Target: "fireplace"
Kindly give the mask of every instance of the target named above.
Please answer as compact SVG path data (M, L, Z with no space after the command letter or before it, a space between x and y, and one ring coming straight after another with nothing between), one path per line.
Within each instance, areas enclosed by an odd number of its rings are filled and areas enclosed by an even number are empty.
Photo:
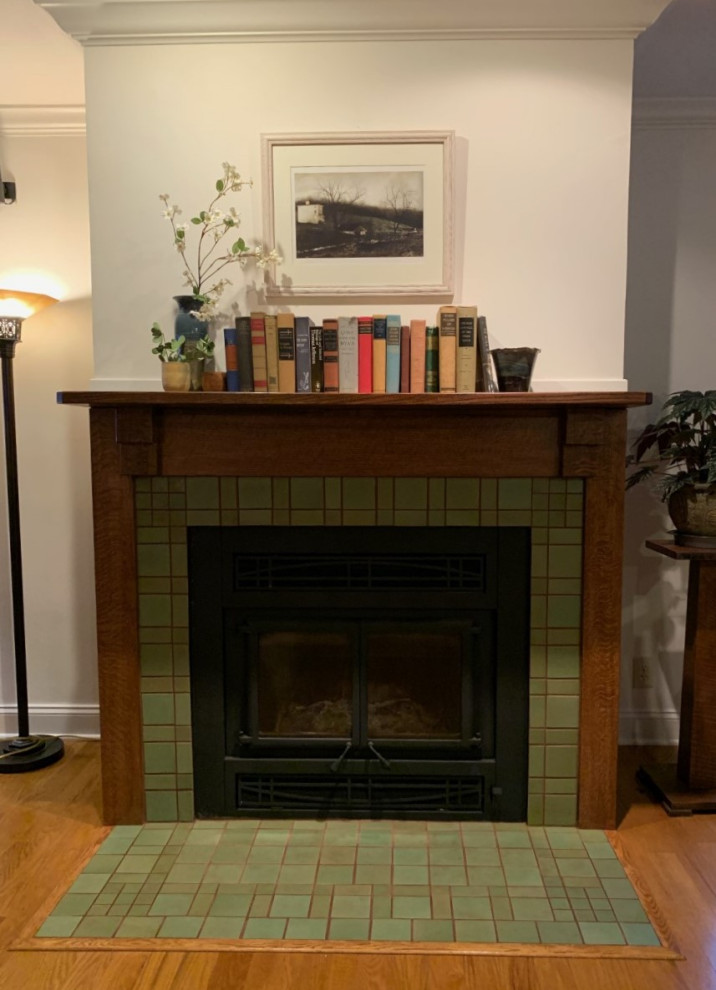
M448 395L279 395L211 393L61 392L59 402L90 406L95 544L98 653L102 747L103 820L110 825L194 818L185 562L187 525L308 525L313 513L285 500L286 485L324 477L327 497L317 525L346 526L363 511L344 504L344 519L328 497L329 487L378 479L378 497L369 525L383 526L386 511L401 526L452 524L447 506L432 505L432 490L480 478L479 526L532 526L531 687L528 822L610 829L616 822L618 698L621 616L624 463L627 408L650 403L650 394L637 392L597 392ZM418 512L410 499L392 511L381 504L380 479L393 477L396 491L413 481L428 485L428 504ZM255 492L258 483L281 494L271 508L225 503L224 492L233 493L237 481ZM512 496L528 486L531 478L532 501L529 513ZM207 502L199 512L189 504L190 488L204 491Z
M190 527L188 532L189 606L195 806L198 816L372 816L525 820L527 808L530 532L526 527L357 528L279 527Z

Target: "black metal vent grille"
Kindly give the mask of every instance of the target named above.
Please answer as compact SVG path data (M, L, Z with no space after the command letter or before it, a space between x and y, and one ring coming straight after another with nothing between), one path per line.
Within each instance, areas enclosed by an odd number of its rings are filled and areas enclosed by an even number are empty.
M304 555L278 554L236 554L234 558L234 591L263 590L386 590L399 591L460 590L485 591L486 561L484 554L448 555L417 554L395 555L332 555L326 554Z
M480 776L421 777L397 776L386 778L375 777L296 775L241 775L236 776L236 811L288 812L345 813L430 813L484 812L485 780Z

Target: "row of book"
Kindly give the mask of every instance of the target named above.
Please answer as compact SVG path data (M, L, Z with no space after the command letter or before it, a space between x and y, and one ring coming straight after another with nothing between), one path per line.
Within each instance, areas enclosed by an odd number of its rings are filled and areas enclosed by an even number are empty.
M427 325L425 320L414 319L404 325L400 316L393 314L325 319L318 325L307 316L296 316L289 312L273 314L257 312L235 318L235 326L224 329L227 391L244 392L355 393L442 393L496 391L491 367L486 322L474 306L441 306L434 325Z

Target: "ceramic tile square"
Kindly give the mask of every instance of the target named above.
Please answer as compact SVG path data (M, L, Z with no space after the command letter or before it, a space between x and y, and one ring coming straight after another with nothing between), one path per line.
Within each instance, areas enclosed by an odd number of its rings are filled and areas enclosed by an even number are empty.
M426 478L396 478L394 482L395 497L395 510L427 510L428 488Z
M270 510L272 506L272 484L270 478L255 477L257 478L239 478L238 483L238 502L240 510Z
M376 480L372 478L344 478L342 490L344 517L346 510L356 510L360 511L375 510L376 506ZM381 508L390 507L381 504Z
M290 504L292 510L300 509L309 510L324 509L324 483L322 478L290 478Z

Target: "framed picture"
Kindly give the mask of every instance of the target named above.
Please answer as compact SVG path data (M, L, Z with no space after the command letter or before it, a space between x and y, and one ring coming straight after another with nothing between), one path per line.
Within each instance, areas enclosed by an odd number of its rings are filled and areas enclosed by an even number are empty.
M268 278L267 293L268 299L317 296L450 295L453 289L452 209L453 193L453 132L365 133L263 135L262 144L264 212L264 231L267 245L277 248L284 260Z

